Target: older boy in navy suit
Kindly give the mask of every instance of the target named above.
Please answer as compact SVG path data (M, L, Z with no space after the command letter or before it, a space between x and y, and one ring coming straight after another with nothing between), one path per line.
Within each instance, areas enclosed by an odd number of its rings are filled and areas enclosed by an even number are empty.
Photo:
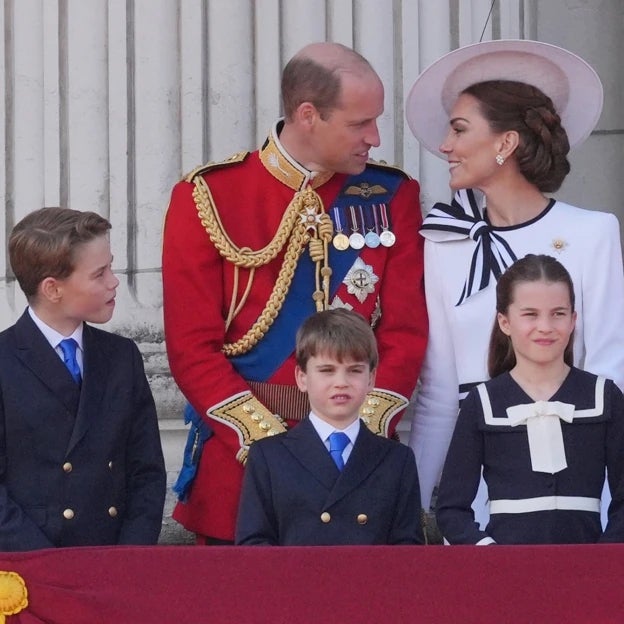
M285 433L257 441L251 446L245 471L236 532L236 543L243 545L417 544L424 542L419 519L420 501L417 472L413 453L407 446L374 434L360 422L359 410L368 392L373 388L378 357L375 337L370 327L359 314L343 309L334 309L314 314L305 321L296 336L296 381L300 390L309 394L311 414L295 428Z
M111 269L112 259L108 234L110 223L96 213L46 207L26 216L14 227L9 240L9 253L12 269L30 305L15 325L0 334L0 550L27 550L50 547L117 544L154 544L159 536L165 492L165 471L154 402L145 375L141 355L131 340L92 327L85 322L106 323L113 313L118 282Z

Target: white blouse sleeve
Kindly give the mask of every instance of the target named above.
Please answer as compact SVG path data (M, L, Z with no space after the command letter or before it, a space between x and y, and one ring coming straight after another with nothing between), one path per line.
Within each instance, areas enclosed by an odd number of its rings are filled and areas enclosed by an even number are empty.
M417 390L409 410L413 412L410 440L410 445L415 453L419 477L422 505L425 510L430 509L431 497L434 487L438 484L458 414L458 382L451 328L448 321L442 286L444 269L436 252L438 244L428 240L425 243L425 289L429 322L429 340Z
M576 293L577 298L582 297L583 315L584 349L585 353L582 368L592 373L613 379L620 388L624 390L624 274L622 258L619 223L614 214L602 213L599 227L595 233L595 244L592 256L584 264L582 293Z

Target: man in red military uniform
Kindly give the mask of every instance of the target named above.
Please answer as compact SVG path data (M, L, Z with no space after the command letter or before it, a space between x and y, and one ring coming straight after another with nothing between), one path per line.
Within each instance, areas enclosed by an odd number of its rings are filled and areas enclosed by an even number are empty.
M380 145L376 121L383 111L383 85L365 58L340 44L320 43L306 46L287 64L281 81L285 118L277 122L260 151L236 154L224 162L200 166L174 187L165 222L163 256L164 312L166 344L172 373L195 416L187 449L186 468L196 472L191 487L180 487L181 499L174 511L174 518L198 536L198 543L221 543L233 540L242 475L249 445L260 438L287 430L309 413L305 396L296 389L294 374L295 331L306 317L325 308L344 306L361 313L373 325L381 354L376 386L361 409L362 420L376 433L390 437L414 388L426 347L427 321L423 289L423 261L418 184L400 170L368 162L369 148Z

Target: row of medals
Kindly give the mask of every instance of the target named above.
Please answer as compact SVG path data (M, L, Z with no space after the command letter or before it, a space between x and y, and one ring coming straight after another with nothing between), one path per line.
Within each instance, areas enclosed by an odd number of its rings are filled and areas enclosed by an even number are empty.
M352 219L351 226L352 233L348 236L343 233L338 214L339 209L334 207L335 223L337 231L332 240L333 246L340 251L344 251L350 247L357 250L361 249L365 246L371 248L376 248L381 245L385 247L392 247L396 241L396 235L386 226L382 226L382 231L378 232L378 220L376 214L376 204L370 205L375 219L375 223L374 227L364 234L361 233L359 221L356 217ZM365 224L362 223L362 231L366 230ZM383 206L384 216L386 207Z

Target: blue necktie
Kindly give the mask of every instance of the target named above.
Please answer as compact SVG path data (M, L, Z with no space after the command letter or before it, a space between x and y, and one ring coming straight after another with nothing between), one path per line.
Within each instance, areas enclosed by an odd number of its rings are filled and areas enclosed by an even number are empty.
M76 341L72 338L68 338L61 341L59 345L63 353L63 360L72 377L77 384L81 384L81 372L76 357L76 352L78 345Z
M344 462L342 454L344 450L350 441L349 437L343 432L333 432L329 437L330 448L329 452L334 462L341 472L344 467Z

